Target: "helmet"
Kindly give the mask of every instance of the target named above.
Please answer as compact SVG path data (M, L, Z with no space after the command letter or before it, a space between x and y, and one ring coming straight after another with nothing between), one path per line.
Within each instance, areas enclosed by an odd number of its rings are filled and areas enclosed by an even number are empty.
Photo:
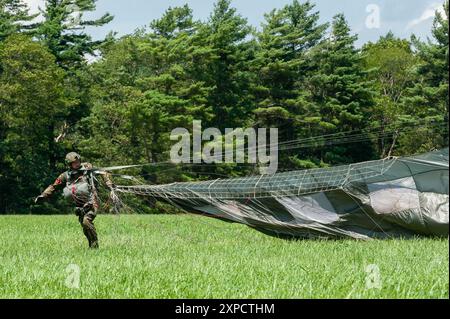
M65 160L66 164L69 165L74 162L78 160L82 161L81 160L81 156L78 153L74 152L70 152L72 153L67 154Z

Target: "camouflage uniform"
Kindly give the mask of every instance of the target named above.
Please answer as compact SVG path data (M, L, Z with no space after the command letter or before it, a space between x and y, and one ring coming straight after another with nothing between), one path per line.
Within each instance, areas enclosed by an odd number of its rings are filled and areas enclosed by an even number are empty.
M93 169L91 163L82 163L79 169L77 170L70 169L59 176L52 185L51 185L40 195L44 198L49 198L57 191L64 188L64 193L66 197L70 197L76 205L76 214L79 218L80 223L91 248L98 248L98 239L96 230L93 222L96 217L99 206L98 196L95 189L92 185L93 181L91 180L87 170ZM111 175L106 172L102 172L101 175L104 181L109 188L112 189L114 185L111 179ZM80 195L77 189L78 185L88 185L88 191Z

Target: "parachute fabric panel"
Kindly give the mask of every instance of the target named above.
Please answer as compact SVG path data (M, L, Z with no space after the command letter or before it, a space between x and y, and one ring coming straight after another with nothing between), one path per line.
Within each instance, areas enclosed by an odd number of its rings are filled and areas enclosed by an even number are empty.
M416 235L439 236L448 236L449 193L448 148L413 157L391 158L336 167L289 172L267 175L189 183L176 183L164 185L118 186L119 192L151 196L159 200L173 204L190 212L203 214L242 223L269 234L311 238L323 237L330 238L351 238L362 239L373 238L408 237Z

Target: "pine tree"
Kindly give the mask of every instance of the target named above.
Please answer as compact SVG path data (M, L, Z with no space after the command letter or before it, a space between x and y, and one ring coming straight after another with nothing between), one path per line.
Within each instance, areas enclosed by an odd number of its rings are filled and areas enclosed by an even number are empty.
M86 152L98 155L96 145L102 145L108 150L104 160L115 161L132 159L137 162L154 162L168 160L170 142L169 135L172 129L179 127L191 128L193 119L212 120L211 109L208 105L208 97L211 90L202 82L196 79L196 71L202 61L211 59L211 51L197 46L192 35L196 30L194 24L186 24L181 21L193 21L190 8L186 6L181 8L170 8L160 19L150 22L151 30L147 33L141 30L133 35L125 37L102 49L104 59L91 67L91 73L95 75L95 83L90 90L93 103L93 111L88 120L90 131L89 143L84 143L83 148ZM169 25L178 25L177 30L166 27ZM109 127L109 134L104 134L104 127Z
M42 25L38 28L38 37L50 50L56 57L57 64L67 69L79 66L85 61L85 54L95 55L95 50L105 41L92 41L91 36L84 32L87 26L102 26L110 22L113 18L108 12L98 19L94 20L84 20L83 15L87 12L91 12L95 10L97 0L46 0L45 8L41 12L44 18Z
M150 23L150 27L157 36L161 36L165 38L172 38L176 36L181 32L192 34L195 29L196 23L193 19L192 10L187 4L182 7L169 8L165 13L163 17L155 20Z
M101 40L97 41L93 41L90 35L86 33L86 27L101 26L111 21L113 17L107 13L98 19L90 20L83 19L84 14L95 11L97 0L46 0L41 12L43 20L37 31L37 40L46 46L49 50L56 58L55 63L66 71L64 81L67 96L74 101L67 110L66 115L60 129L60 134L63 136L67 135L68 129L75 126L81 119L89 114L91 106L88 93L89 89L92 84L92 77L87 70L87 55L96 55L97 50L105 41ZM72 146L62 139L58 141L71 150Z
M235 9L231 7L230 0L219 0L215 5L207 23L200 26L198 34L194 40L197 45L213 53L208 60L200 61L196 73L197 79L212 89L207 102L212 108L215 115L211 125L220 129L227 128L241 127L248 124L246 120L253 107L249 90L252 77L250 69L250 63L253 59L255 45L254 41L246 39L250 36L252 30L245 18L238 14Z
M265 101L261 104L277 104L287 99L292 99L296 97L297 84L301 85L301 81L307 76L306 72L308 68L306 56L307 52L317 44L322 38L327 27L326 24L318 24L319 15L318 12L311 12L315 6L308 1L302 4L295 0L291 4L286 6L280 10L274 10L270 13L265 15L266 22L263 25L263 31L259 35L259 40L261 47L261 51L258 57L258 66L262 67L260 74L262 97L266 97Z
M254 72L258 75L253 88L258 107L255 111L256 117L256 126L267 127L278 127L280 141L286 141L304 137L305 120L311 120L304 115L313 107L306 99L307 91L306 81L314 72L310 57L311 50L321 42L328 25L318 23L319 13L313 11L314 5L307 1L301 4L296 0L279 10L274 10L265 16L265 21L262 32L258 36L260 48L254 63ZM287 158L295 152L283 152L281 162L285 163L289 162ZM300 164L298 160L294 158L295 163ZM306 163L307 167L314 164Z
M371 88L371 84L367 79L361 63L361 55L354 45L358 37L350 34L350 29L343 15L339 14L333 18L331 33L329 38L319 46L315 50L313 59L317 65L318 72L308 80L311 103L319 108L311 110L314 112L305 116L321 118L313 135L320 135L359 130L363 130L368 127L368 121L374 103L373 98L374 93ZM372 148L370 142L348 144L347 145L330 147L321 152L321 158L327 162L336 163L362 161L373 157Z
M380 157L385 157L396 146L398 137L395 128L399 127L405 117L405 111L402 106L406 93L414 84L417 78L415 71L419 60L412 51L411 44L408 40L396 38L391 31L386 36L382 37L375 43L369 43L364 46L362 52L364 57L363 61L365 69L369 72L368 77L374 80L373 86L377 91L376 100L376 104L370 117L370 125L380 129L381 135L378 141L378 153ZM387 132L389 131L393 132L393 136Z
M8 201L9 205L0 205L0 210L9 209L14 212L23 208L31 196L40 192L46 183L50 183L58 171L57 164L63 156L65 150L55 142L56 128L63 120L72 101L66 97L65 90L63 84L64 72L55 63L55 57L42 45L29 39L23 35L13 35L0 44L0 119L0 188L2 200Z
M29 33L35 30L37 24L31 22L38 14L30 15L29 10L26 4L21 0L0 0L0 42L4 40L8 36L15 33L25 32Z
M422 43L414 36L412 40L416 47L417 54L421 61L417 68L417 74L418 78L417 83L408 93L408 97L404 101L404 105L405 113L412 114L416 117L410 120L414 123L418 119L432 121L445 124L434 128L425 128L421 130L420 138L408 139L408 144L403 151L410 152L426 151L432 148L437 148L448 145L449 100L449 35L448 31L449 25L449 3L447 0L443 6L443 14L437 10L432 29L433 41L430 40L426 43Z

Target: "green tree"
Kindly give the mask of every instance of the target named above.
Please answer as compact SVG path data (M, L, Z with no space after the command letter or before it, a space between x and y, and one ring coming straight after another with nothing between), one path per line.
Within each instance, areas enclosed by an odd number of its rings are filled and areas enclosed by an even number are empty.
M170 132L177 127L192 127L192 119L199 119L208 121L212 119L211 109L208 105L208 97L211 90L201 81L195 78L201 61L212 58L211 50L198 47L194 41L192 25L181 28L175 33L161 32L156 26L167 25L169 21L177 25L182 25L175 20L172 13L181 8L174 8L168 10L162 18L151 23L151 29L149 33L141 31L121 39L103 49L101 61L92 65L91 72L95 79L91 91L93 106L91 115L85 121L88 131L84 135L89 137L80 147L88 154L101 157L106 161L160 162L168 159L170 143ZM176 19L184 20L193 20L189 9L182 11L189 16L181 15ZM99 145L107 151L101 153Z
M211 125L220 129L246 126L246 119L254 107L251 100L250 83L253 78L250 69L250 63L253 59L255 47L255 41L246 39L251 35L252 30L246 19L237 13L235 8L231 7L229 0L220 0L215 4L214 9L206 23L199 27L198 33L193 41L199 47L213 53L200 64L195 71L196 78L211 89L208 99L208 104L212 107L214 115Z
M161 19L156 19L150 23L150 27L154 32L157 36L161 36L165 38L172 38L176 36L181 32L191 34L195 31L195 27L197 23L193 20L192 10L187 4L182 7L169 8Z
M371 82L367 80L367 75L362 66L361 55L354 45L357 35L350 35L350 29L343 15L338 13L333 19L331 33L328 39L314 49L313 56L314 61L317 65L318 72L311 77L308 81L311 103L316 106L303 116L320 119L311 134L315 136L344 132L365 130L369 125L368 120L373 110L374 103L373 98L374 93ZM323 148L320 155L323 160L330 163L354 162L373 158L371 142L360 142L346 145L342 145Z
M310 2L300 3L296 0L281 9L272 11L265 15L265 22L262 31L258 36L260 47L253 65L257 78L253 83L253 90L258 108L255 110L256 120L255 125L263 127L279 127L279 140L288 141L307 136L302 128L309 125L310 119L306 115L314 106L309 103L307 99L309 89L306 85L307 79L315 73L310 55L312 49L322 41L328 24L318 24L319 13L313 11L315 6ZM294 151L282 151L281 156L281 162L285 165L293 159L297 166L305 166L295 158ZM307 167L314 164L306 163ZM283 166L287 169L291 166Z
M12 34L23 32L31 32L38 26L34 23L31 21L38 15L30 15L29 10L26 4L21 0L0 0L0 42L4 40L7 37Z
M113 18L108 12L98 19L92 20L83 20L83 14L96 10L96 4L97 0L46 0L45 6L41 13L42 13L44 20L38 30L38 37L49 49L56 58L57 63L64 68L78 67L85 62L86 54L95 55L95 51L104 42L103 40L93 41L90 35L85 32L86 27L98 26L102 26L110 22Z
M404 108L406 113L413 114L416 118L444 123L445 127L429 128L422 128L420 133L414 138L405 137L404 141L405 147L402 151L408 153L426 150L434 147L438 148L448 144L449 100L449 36L448 32L449 24L449 3L447 0L443 6L443 14L437 10L432 29L433 41L429 40L425 44L413 36L412 40L416 48L420 62L417 68L417 73L418 79L415 86L408 91L408 96L404 101ZM413 123L417 121L410 119Z
M417 77L416 70L419 60L412 50L410 42L406 40L397 38L390 32L384 37L382 37L375 43L369 43L363 46L364 65L369 74L369 78L374 80L374 86L378 93L376 97L376 103L370 116L370 125L379 128L381 134L378 143L378 153L381 157L385 157L391 151L392 151L396 141L397 135L394 130L393 136L388 132L399 126L406 114L402 106L405 97L408 91L414 84Z
M37 40L44 44L56 58L56 64L67 71L63 83L65 84L67 96L77 102L72 104L62 125L61 134L61 141L70 149L70 143L65 143L64 138L70 129L73 129L82 118L89 115L91 104L88 93L89 89L92 84L92 78L87 67L87 55L96 55L99 48L107 42L112 40L110 36L105 40L93 41L90 35L86 33L86 27L93 27L102 26L110 22L113 18L110 14L106 13L98 19L85 19L83 15L95 11L97 0L46 0L45 5L41 11L43 17L43 21L37 31Z
M57 172L57 165L63 157L64 149L55 141L56 129L66 115L66 107L70 105L71 101L66 99L63 84L64 73L55 63L55 58L41 44L34 42L22 35L13 35L0 44L0 155L0 185L2 196L1 210L13 212L24 209L26 204L32 196L39 193L46 183L50 182Z

